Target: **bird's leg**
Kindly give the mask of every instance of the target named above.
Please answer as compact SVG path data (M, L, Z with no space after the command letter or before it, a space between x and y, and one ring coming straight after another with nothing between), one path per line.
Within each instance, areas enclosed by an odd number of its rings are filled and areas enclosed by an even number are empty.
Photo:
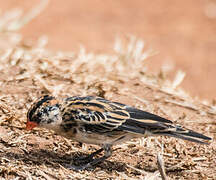
M93 160L94 156L95 156L104 150L104 148L102 148L94 152L87 156L81 157L80 156L77 160L82 162L83 160L84 162L87 161L89 162Z
M109 146L105 146L104 149L104 156L101 157L93 160L94 161L92 161L87 164L90 164L90 166L93 166L105 160L111 156L112 152L111 147Z
M104 151L104 156L103 156L99 158L94 159L90 162L86 164L78 166L70 165L71 166L66 168L72 169L77 171L80 170L84 170L90 168L95 165L105 160L111 156L112 152L111 147L110 145L107 145L103 147L101 151L101 149L98 150L100 153L103 149ZM96 151L95 153L97 154L98 152ZM92 155L91 153L90 157Z

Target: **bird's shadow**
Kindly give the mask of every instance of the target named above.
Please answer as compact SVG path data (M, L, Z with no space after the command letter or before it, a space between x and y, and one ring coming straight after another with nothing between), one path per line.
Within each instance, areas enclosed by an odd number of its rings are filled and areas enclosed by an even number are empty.
M69 154L65 154L57 153L56 152L42 149L38 149L36 150L28 151L24 151L24 153L11 152L1 153L0 155L0 159L5 158L10 160L14 160L15 159L24 163L29 166L36 165L45 165L48 167L57 168L61 167L58 165L65 167L70 164L73 165L77 166L82 165L77 160L81 157L87 157L89 154L78 152L73 152ZM113 161L105 160L105 161L98 164L94 166L90 169L88 170L92 170L98 167L102 170L106 171L110 171L110 172L114 170L121 172L125 171L127 167L125 163Z

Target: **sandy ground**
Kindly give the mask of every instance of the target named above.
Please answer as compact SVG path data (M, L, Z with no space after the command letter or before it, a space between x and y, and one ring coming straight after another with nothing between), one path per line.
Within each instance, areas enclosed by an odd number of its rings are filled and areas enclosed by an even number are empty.
M146 1L116 1L62 1L52 0L43 12L36 18L15 33L22 34L24 40L18 40L14 43L17 36L1 27L0 42L0 85L0 178L7 179L69 179L160 179L157 167L156 157L158 152L162 153L168 178L173 179L216 179L216 163L215 124L216 114L214 102L216 85L214 84L216 56L215 17L214 10L216 9L214 1ZM116 147L113 156L92 170L76 172L63 167L72 160L76 162L76 157L92 152L99 147L88 145L81 145L58 136L46 130L38 129L28 133L25 129L26 115L27 110L34 99L46 93L55 95L60 98L73 95L96 95L131 105L157 114L172 120L177 123L210 136L213 140L210 145L201 145L170 138L158 138L138 139ZM136 57L138 51L136 46L130 51L121 47L119 51L113 51L113 43L117 35L123 39L126 44L133 44L128 37L128 33L144 40L146 46L142 53L152 48L159 53L143 61L141 56ZM3 13L13 8L20 7L27 13L39 1L4 1L0 0L0 8ZM175 73L180 69L187 73L182 85L184 91L175 86L178 80L173 81ZM43 42L36 40L42 35L47 35L49 40L48 48L43 46ZM207 98L209 103L191 97ZM80 49L80 43L86 47L86 52ZM74 53L55 53L63 50ZM141 41L136 41L133 43L140 45ZM164 151L161 150L161 143L164 147ZM95 52L95 54L88 54L88 52ZM164 70L165 66L171 70Z

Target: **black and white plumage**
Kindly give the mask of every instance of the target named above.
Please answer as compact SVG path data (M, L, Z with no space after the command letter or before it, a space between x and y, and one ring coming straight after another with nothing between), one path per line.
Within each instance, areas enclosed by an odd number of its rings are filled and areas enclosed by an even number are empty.
M60 104L53 96L46 96L42 97L36 102L32 106L29 110L27 116L27 129L32 129L37 126L38 126L53 130L57 133L67 138L80 142L99 145L103 147L88 157L89 162L82 166L73 168L78 170L87 168L100 162L111 156L111 149L112 145L118 144L133 138L146 137L153 135L162 135L175 137L199 143L206 143L205 140L212 140L209 137L174 124L171 121L156 115L116 102L114 102L98 97L91 96L83 97L76 96L67 98ZM105 152L104 156L100 158L94 159L92 158L101 151L104 150Z

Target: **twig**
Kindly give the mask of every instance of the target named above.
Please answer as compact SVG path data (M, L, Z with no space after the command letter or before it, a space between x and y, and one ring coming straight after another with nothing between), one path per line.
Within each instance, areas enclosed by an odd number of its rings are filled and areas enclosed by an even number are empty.
M162 180L167 180L167 177L165 171L164 163L162 158L159 152L157 155L157 161L158 167Z

